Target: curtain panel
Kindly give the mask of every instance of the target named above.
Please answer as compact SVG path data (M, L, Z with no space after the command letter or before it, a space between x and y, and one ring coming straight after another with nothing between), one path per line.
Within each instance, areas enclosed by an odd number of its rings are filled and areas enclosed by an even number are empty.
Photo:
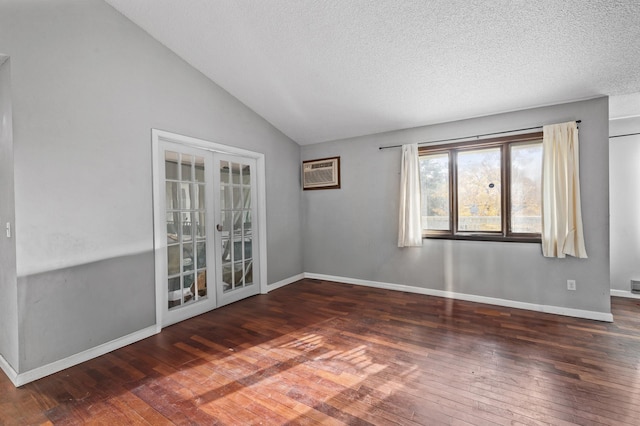
M542 249L544 257L552 257L563 258L569 255L580 258L587 258L584 240L581 210L579 175L579 152L578 129L576 121L543 126L543 165L542 188Z
M421 193L419 163L418 144L407 144L402 146L401 161L401 177L398 233L398 247L413 247L422 245L421 206Z

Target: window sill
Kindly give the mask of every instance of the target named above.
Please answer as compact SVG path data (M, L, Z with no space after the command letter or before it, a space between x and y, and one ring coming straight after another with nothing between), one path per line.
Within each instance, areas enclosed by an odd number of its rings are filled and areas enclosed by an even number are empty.
M510 242L529 243L541 243L541 236L511 236L505 237L501 235L473 234L460 234L456 235L444 234L423 234L423 239L440 239L455 240L478 241Z

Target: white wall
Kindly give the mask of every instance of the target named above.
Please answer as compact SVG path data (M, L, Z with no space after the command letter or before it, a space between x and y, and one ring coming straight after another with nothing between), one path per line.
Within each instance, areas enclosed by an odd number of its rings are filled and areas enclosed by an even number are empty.
M385 283L397 284L546 306L559 307L599 314L610 314L609 281L608 147L608 101L606 97L592 100L491 116L301 147L303 160L340 155L342 168L342 188L338 190L305 191L303 195L304 217L304 268L306 272ZM400 149L378 150L381 146L459 137L568 121L581 119L580 131L581 178L584 226L588 259L550 259L542 257L540 244L441 240L425 239L422 248L397 248L398 193L400 161ZM578 290L574 292L567 290L566 279L576 279Z
M18 369L18 331L15 238L6 236L6 224L9 223L13 230L15 223L13 147L11 95L11 79L10 58L0 54L0 325L0 354L13 369Z
M0 3L0 51L11 56L14 129L19 338L19 372L31 370L154 325L155 320L151 146L151 128L157 128L266 154L268 278L269 284L302 273L302 250L300 234L299 146L101 0L6 0Z
M609 143L610 181L611 272L611 288L615 290L630 291L630 280L640 280L640 134L617 138L611 138ZM610 121L610 136L620 135L640 132L640 117L615 120Z

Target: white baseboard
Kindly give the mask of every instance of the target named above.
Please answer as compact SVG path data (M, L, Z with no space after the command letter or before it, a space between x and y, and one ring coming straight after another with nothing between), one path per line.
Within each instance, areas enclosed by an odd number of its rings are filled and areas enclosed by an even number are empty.
M277 282L268 285L268 292L285 286L305 278L305 274L301 273L296 275Z
M3 356L0 353L0 368L7 376L11 381L15 385L17 381L18 374Z
M333 281L351 284L393 290L468 301L540 312L587 319L608 322L613 322L613 315L609 313L590 311L547 305L542 305L497 298L487 297L454 292L419 287L397 284L372 281L310 273L304 273L305 278Z
M350 284L372 287L461 300L507 307L608 322L613 322L612 314L593 311L589 311L555 306L534 304L509 300L412 286L312 273L302 273L269 285L268 292L280 288L305 278L339 282ZM0 367L16 387L20 386L105 354L156 334L161 331L159 327L154 325L63 359L22 373L17 373L5 359L0 354ZM611 289L611 295L616 296L640 299L640 295L634 294L629 291Z
M0 354L0 367L5 373L16 387L18 387L28 383L97 357L151 336L160 332L161 327L154 325L141 330L76 354L55 362L18 374ZM301 273L292 277L279 281L268 286L268 292L295 282L304 278L304 274Z
M17 388L20 386L58 372L70 367L100 356L138 341L142 340L158 333L158 328L154 325L103 344L55 362L34 369L26 372L17 374L13 377L9 374L7 374Z
M633 293L629 290L621 290L611 289L610 293L611 295L612 296L628 298L640 299L640 294Z

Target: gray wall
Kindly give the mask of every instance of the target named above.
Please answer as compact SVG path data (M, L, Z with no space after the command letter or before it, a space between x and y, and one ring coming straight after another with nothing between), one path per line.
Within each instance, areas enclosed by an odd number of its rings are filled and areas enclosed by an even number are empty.
M342 190L304 191L303 198L304 271L356 279L399 284L530 303L606 313L610 313L608 190L608 99L604 97L592 100L491 116L302 147L302 159L341 156L342 172ZM588 259L550 259L542 257L540 244L438 240L425 239L422 248L397 248L397 231L400 149L378 150L380 146L466 136L581 119L580 130L581 180L584 227ZM566 288L566 279L576 279L578 291L569 292Z
M37 0L29 1L11 0L0 3L0 51L11 57L13 94L18 294L20 372L27 371L155 324L154 299L151 146L151 127L264 153L266 160L267 185L268 281L272 283L302 273L302 250L300 234L299 146L100 0Z
M630 291L630 280L640 280L640 214L640 135L610 139L609 151L610 175L610 192L611 260L610 265L611 289ZM610 121L610 135L620 135L640 132L640 116L635 118L614 120Z
M18 325L17 302L16 269L16 255L15 238L6 238L5 227L9 222L13 230L15 222L13 149L12 122L10 61L6 56L0 55L0 325L0 353L14 370L18 370Z

